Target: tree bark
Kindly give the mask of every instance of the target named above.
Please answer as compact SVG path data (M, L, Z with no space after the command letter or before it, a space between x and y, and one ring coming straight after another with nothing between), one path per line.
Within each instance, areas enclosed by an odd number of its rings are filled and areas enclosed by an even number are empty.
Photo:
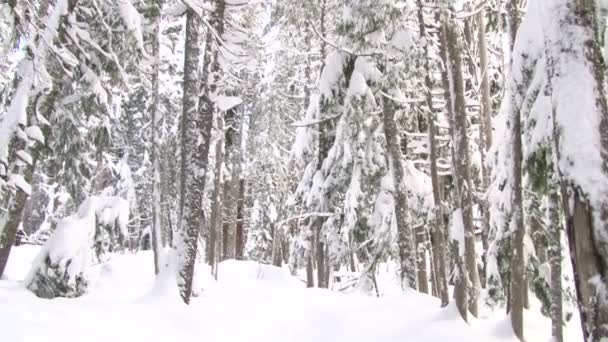
M422 293L429 293L429 289L428 285L429 283L427 269L426 254L428 247L427 232L425 226L420 226L415 232L416 254L416 261L417 279L418 291Z
M481 75L481 83L480 87L481 93L481 108L479 136L480 144L479 148L480 150L482 173L482 191L486 191L489 186L489 171L486 162L486 155L492 143L492 110L491 95L489 77L489 66L487 52L486 36L485 17L484 19L485 11L481 11L478 15L478 44ZM486 255L489 245L488 236L490 229L490 214L489 205L487 199L483 198L480 202L482 211L482 218L483 222L482 229L482 243L484 251L482 255L483 268L482 277L483 281L481 285L485 288L487 265Z
M520 114L520 110L515 110L512 124L513 144L513 168L512 172L513 178L512 200L511 204L512 208L512 218L515 228L511 242L512 257L510 265L511 269L510 284L510 314L512 326L515 334L521 341L524 341L523 320L523 315L525 303L525 296L524 292L527 291L525 276L524 243L525 230L523 212L522 177L522 161L523 157L522 146L522 134Z
M453 154L455 176L457 180L457 190L464 228L464 256L468 278L468 302L468 309L476 318L478 315L478 297L480 284L476 258L475 235L475 229L473 223L472 200L472 192L473 185L471 181L469 147L467 131L467 120L462 65L459 39L453 23L448 22L446 27L447 39L447 47L452 85L454 109L453 129L454 145L454 156Z
M224 226L222 221L223 183L224 142L224 121L221 113L216 113L216 119L217 127L216 129L217 139L215 147L215 154L214 181L214 185L211 197L211 214L210 214L208 251L209 251L208 261L211 267L212 274L216 277L218 271L217 266L219 261L226 259L227 249L227 232L223 231Z
M386 147L389 160L389 171L392 175L394 186L394 201L395 217L397 221L397 230L398 246L400 262L400 275L402 287L406 288L417 289L416 276L416 261L415 244L409 217L407 198L407 190L404 183L405 173L403 164L398 131L395 119L395 106L392 100L388 98L384 100L383 115L384 130L386 142Z
M525 296L524 291L527 291L525 276L524 247L523 249L525 230L523 208L522 177L522 166L523 158L522 141L521 106L517 104L514 93L509 100L512 108L510 117L508 119L511 126L512 156L513 160L511 173L513 178L512 183L511 206L512 210L511 214L512 226L515 227L510 240L512 253L510 264L510 281L509 302L511 323L514 332L520 341L524 341L524 322L523 318L525 302ZM517 0L510 0L507 4L511 42L511 51L513 51L519 21L519 17L517 11Z
M552 336L555 342L563 342L563 315L562 264L562 259L561 232L562 228L559 216L559 194L553 186L549 193L548 220L550 235L549 260L551 272L551 308Z
M433 98L432 94L433 84L431 77L432 73L430 62L430 56L428 42L423 48L426 59L424 64L425 70L425 84L426 88L425 97L426 102L429 112L429 118L428 122L430 171L433 193L434 212L431 231L433 243L433 253L434 275L437 293L442 302L442 306L447 306L449 302L449 292L447 279L446 246L444 231L443 220L441 192L437 167L437 160L438 152L437 143L435 138L436 130L436 114L433 104ZM427 41L422 0L418 0L418 18L421 38L423 38Z
M159 71L160 55L159 56L160 46L160 13L162 4L162 0L157 0L155 3L156 9L154 27L152 56L154 56L156 61L153 67L152 83L153 97L153 102L150 109L151 113L151 126L152 136L151 155L150 153L152 168L152 215L151 240L154 258L154 268L155 274L159 274L161 267L161 260L163 243L161 221L161 203L160 170L159 162L160 154L160 128L162 117L161 113L159 112L160 98Z
M201 103L204 98L197 101L199 94L198 83L199 79L200 31L202 25L201 20L191 8L186 11L186 34L184 64L183 99L183 109L181 127L181 168L180 213L179 228L184 249L180 251L181 265L178 284L180 288L180 294L185 303L189 304L192 291L192 282L196 257L197 253L199 232L205 220L201 206L203 196L206 172L208 165L207 161L213 116L208 103ZM211 62L209 50L213 50L211 41L207 40L208 47L203 58L203 65ZM198 140L201 135L203 139L202 143Z
M241 178L239 174L238 184L239 184L238 188L237 207L236 221L235 244L235 258L238 260L242 260L244 257L245 235L244 230L244 208L245 186L245 180Z

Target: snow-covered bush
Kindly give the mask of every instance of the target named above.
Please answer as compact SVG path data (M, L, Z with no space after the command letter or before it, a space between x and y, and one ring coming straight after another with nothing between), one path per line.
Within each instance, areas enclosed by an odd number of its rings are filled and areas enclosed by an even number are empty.
M61 220L33 263L32 267L25 281L27 288L41 298L68 297L77 297L83 294L89 285L87 271L94 257L101 261L102 254L111 249L104 237L108 237L113 241L116 237L119 241L123 241L126 232L129 215L129 206L127 201L118 197L107 197L91 196L82 203L76 213Z

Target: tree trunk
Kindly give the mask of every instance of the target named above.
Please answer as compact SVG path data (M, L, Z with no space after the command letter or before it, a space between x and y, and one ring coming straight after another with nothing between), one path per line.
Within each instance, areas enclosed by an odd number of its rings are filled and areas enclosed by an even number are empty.
M314 276L313 272L314 272L312 260L312 253L308 253L306 257L306 273L307 277L306 278L306 285L309 289L310 288L314 287Z
M198 245L199 232L204 221L203 212L201 206L203 195L211 129L213 116L211 110L201 111L197 106L197 100L199 95L198 82L198 75L200 48L200 30L202 26L201 20L192 9L188 9L186 16L186 34L184 64L183 99L183 109L181 127L181 177L180 200L180 215L179 226L184 250L180 251L181 265L179 276L180 293L185 303L189 303L192 292L192 282ZM208 48L205 53L203 64L210 62L208 58L212 43L207 41ZM203 136L203 141L198 143L199 136Z
M400 275L402 287L406 288L417 289L416 276L416 260L415 245L409 218L407 198L407 190L404 184L405 172L403 164L398 131L395 119L395 105L391 99L386 98L384 101L383 112L383 119L387 153L389 160L389 171L392 175L394 186L394 195L395 217L397 221L397 230L398 246L400 262Z
M225 139L224 158L227 167L224 173L224 191L222 204L223 210L223 231L226 240L224 258L227 259L235 258L236 246L236 221L239 191L240 183L239 184L241 169L241 127L242 118L236 114L244 112L237 107L227 110L225 116Z
M561 224L559 216L559 195L554 185L549 194L548 221L550 236L549 259L551 274L551 308L552 336L555 342L563 342L563 312L562 267Z
M444 233L441 192L437 167L437 160L438 152L437 143L435 138L436 130L436 112L433 106L433 97L432 95L433 83L431 78L432 72L430 64L430 56L428 43L424 45L424 55L426 58L424 65L425 69L425 84L426 88L425 97L426 102L429 112L429 118L428 122L430 171L433 193L434 212L431 231L433 243L433 253L434 275L437 293L442 302L442 306L447 306L449 302L449 290L447 280L446 249L445 237ZM418 18L421 37L427 41L422 0L418 0Z
M520 341L524 341L523 318L525 302L524 291L527 291L525 276L524 243L525 230L523 208L522 179L522 164L523 156L522 143L521 106L516 103L514 94L509 100L511 103L511 115L508 119L512 129L510 130L512 145L512 178L511 218L514 229L510 241L512 254L510 262L510 284L509 299L510 315L513 331ZM510 0L507 4L509 19L511 43L511 51L513 51L519 20L517 9L517 0Z
M511 269L510 276L510 314L513 330L516 336L522 341L524 341L523 320L523 315L525 303L525 294L527 287L525 277L524 244L525 229L523 213L522 178L522 161L523 157L522 148L522 135L520 115L520 110L515 110L512 124L513 144L513 168L512 172L513 178L512 200L511 200L513 224L515 228L511 242L512 255L510 265Z
M467 131L467 120L462 65L459 39L453 23L448 22L446 27L447 39L447 48L449 60L449 68L453 89L454 117L453 121L454 153L453 157L454 163L455 178L457 178L457 190L464 228L464 256L468 278L468 309L476 318L478 314L478 297L480 285L475 248L475 229L473 224L472 191L473 185L471 181L469 147Z
M211 211L209 223L209 241L208 252L209 250L208 262L211 267L212 274L217 278L217 266L219 261L226 259L227 249L227 234L223 229L225 226L222 221L222 207L224 187L223 182L224 142L224 122L222 113L216 113L217 117L216 120L217 126L216 131L217 139L215 147L215 155L214 180L214 184L211 199Z
M239 186L238 186L237 209L236 223L235 242L235 258L238 260L242 260L244 257L245 235L244 230L244 207L245 185L245 180L239 177L238 182Z
M274 266L281 267L283 259L282 254L282 244L283 236L282 232L283 230L281 226L277 226L274 230L274 234L272 243L272 263Z
M325 282L326 277L325 276L326 264L325 247L324 238L322 235L322 226L325 219L318 216L315 221L316 222L316 226L315 230L316 234L316 256L317 278L317 287L322 288L326 288L329 286Z
M160 176L160 168L159 164L160 154L160 132L162 116L159 111L160 99L159 70L160 52L160 13L162 4L162 0L158 0L155 5L157 6L156 11L158 11L155 17L153 40L153 49L152 54L155 58L156 62L153 67L152 85L153 95L153 102L150 109L151 113L151 129L152 133L151 160L153 177L152 178L152 215L151 240L154 258L154 266L155 274L159 274L161 267L161 260L163 243L161 221L161 199Z
M486 155L492 143L492 112L491 95L489 77L489 66L487 53L486 34L485 21L484 19L485 11L481 11L478 15L478 43L480 67L482 73L480 89L481 91L481 108L479 136L482 173L482 191L486 191L489 186L489 171L486 162ZM480 202L482 211L482 218L483 222L482 229L482 245L484 250L482 256L483 267L482 276L482 288L486 286L486 278L487 264L486 255L489 245L488 236L490 229L490 214L489 205L487 199L483 198Z
M417 283L419 292L428 294L429 292L428 284L429 284L427 269L426 254L428 248L428 244L426 227L422 225L415 230L415 236L416 250L417 254L416 257Z

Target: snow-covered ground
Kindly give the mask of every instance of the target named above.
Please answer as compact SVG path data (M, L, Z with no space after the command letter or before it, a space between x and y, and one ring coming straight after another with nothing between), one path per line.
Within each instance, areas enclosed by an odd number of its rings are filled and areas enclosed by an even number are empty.
M22 341L68 342L83 341L206 341L289 342L293 341L338 342L375 341L379 342L432 341L515 341L510 329L508 318L501 312L467 324L460 319L454 307L442 309L435 298L413 292L376 298L358 294L344 294L318 289L305 289L302 282L290 276L286 270L247 261L226 261L220 264L217 282L208 277L199 275L198 285L205 290L188 306L182 304L172 282L154 282L152 256L148 251L133 255L114 255L108 265L97 265L99 276L89 294L77 299L40 300L24 288L22 282L39 248L31 246L15 247L0 286L0 317L1 341L13 342ZM526 316L526 333L529 341L550 341L550 322L532 310ZM565 341L582 341L577 324L573 321L567 326ZM380 284L390 282L390 276L379 277ZM201 273L208 273L202 267Z

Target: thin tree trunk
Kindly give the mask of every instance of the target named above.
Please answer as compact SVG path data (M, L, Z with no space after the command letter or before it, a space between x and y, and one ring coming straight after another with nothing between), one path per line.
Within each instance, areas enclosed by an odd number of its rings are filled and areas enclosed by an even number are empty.
M428 245L429 241L427 239L426 228L425 226L421 226L417 228L415 234L416 250L417 254L416 257L417 283L419 292L428 294L429 292L428 284L429 284L427 268L426 255Z
M313 272L314 272L312 260L312 253L309 253L306 258L306 272L307 278L306 285L309 289L310 288L314 287L314 276Z
M515 228L511 242L512 255L510 265L511 269L510 284L510 314L512 326L515 334L521 341L524 341L523 320L523 313L525 305L525 293L527 289L525 277L524 242L525 230L523 212L522 179L522 161L523 157L522 148L522 135L520 115L520 111L516 109L514 119L512 123L513 145L513 179L512 200L511 204L512 208L512 218Z
M416 260L415 245L409 218L407 198L407 190L404 183L405 173L404 167L402 161L402 157L399 139L399 133L394 116L395 116L395 105L391 99L385 99L383 109L383 114L384 130L389 161L389 169L392 175L394 186L394 195L395 217L397 221L397 239L400 262L400 272L401 284L405 288L417 289L416 276Z
M155 274L159 274L161 267L162 244L161 209L160 166L159 167L160 149L160 127L162 116L159 111L160 99L159 70L160 57L159 53L160 49L160 13L162 4L162 0L158 0L155 4L157 13L155 17L153 40L153 47L152 56L154 56L156 61L153 67L152 85L153 95L153 103L150 109L151 113L151 125L152 137L151 160L153 177L152 178L152 215L151 240L154 258L154 266Z
M493 141L492 132L492 112L491 95L489 77L489 72L490 74L487 52L485 20L485 11L481 11L478 15L478 44L481 74L481 104L480 127L479 132L481 164L482 170L482 191L488 190L489 184L489 171L486 162L486 155ZM482 244L483 248L482 259L483 264L482 279L482 288L486 286L487 261L486 255L489 245L488 236L490 229L490 214L488 201L484 198L481 202L483 226L482 227Z
M236 224L235 241L235 258L238 260L242 260L244 257L245 235L244 230L244 207L245 185L245 180L239 177L238 181L239 187L238 186L237 208Z
M525 230L523 208L522 177L522 163L523 159L521 114L520 108L515 101L514 94L509 101L512 101L512 107L511 116L509 119L512 129L510 130L512 145L512 178L511 218L514 229L510 241L512 254L510 262L510 284L509 299L510 315L513 331L520 341L524 341L524 321L523 317L525 302L525 292L527 288L525 277L524 242ZM517 0L510 0L507 4L509 19L511 43L511 51L513 51L519 19L517 11Z
M315 219L316 245L316 256L317 278L317 287L322 288L327 288L328 286L325 282L326 277L325 276L326 265L325 248L324 238L322 235L322 226L325 218L318 217Z
M211 210L209 228L209 253L208 260L213 275L217 278L217 265L220 260L225 260L227 251L226 232L222 231L224 226L222 221L223 183L224 141L223 115L218 112L216 120L217 126L216 130L217 138L215 149L215 154L214 181L214 185L211 197ZM220 235L224 241L219 240ZM223 234L219 235L220 231Z
M183 110L181 126L181 175L179 228L183 242L183 249L180 256L182 258L178 284L180 288L180 293L185 303L189 304L192 291L192 282L198 246L198 236L204 220L201 206L204 188L210 137L213 115L208 109L203 111L198 106L197 100L199 95L198 82L198 75L200 48L200 30L202 26L201 20L191 8L186 13L186 34L184 64L183 99ZM208 47L203 58L203 64L210 62L208 51L213 44L208 39L207 43ZM203 141L198 143L199 136L203 136ZM208 105L200 103L200 107Z
M562 228L559 216L559 195L554 185L549 194L548 220L550 235L549 260L551 272L551 308L552 336L555 342L563 342L563 309L562 270L562 259L561 232Z
M449 51L448 34L448 24L445 13L438 14L437 17L442 22L440 30L440 54L444 67L442 71L442 80L446 102L446 106L450 121L450 134L454 140L454 132L455 104L452 86L451 67L451 59ZM468 277L462 256L459 250L464 247L459 245L457 241L452 240L450 244L451 255L454 260L455 267L454 276L454 292L453 294L456 306L463 320L468 321L468 294L466 280ZM453 200L455 203L454 207L459 208L460 196L454 196ZM453 181L456 189L459 189L458 184L458 177L453 177ZM456 154L452 144L452 157Z
M423 46L426 59L424 64L426 73L425 78L425 84L426 88L425 97L429 113L428 127L429 133L429 140L430 170L433 193L434 213L431 231L433 243L433 251L434 275L437 293L442 302L442 306L447 306L449 302L449 292L447 278L446 251L446 247L443 223L443 217L441 199L441 192L437 167L437 160L438 152L437 143L435 138L436 130L436 113L433 104L433 98L432 94L433 84L431 77L432 72L430 64L430 56L428 43ZM418 0L418 18L421 37L427 41L422 0Z
M469 147L467 131L467 122L462 65L459 39L453 23L448 22L446 30L447 36L447 46L451 76L454 106L453 134L454 138L454 166L455 176L458 180L457 190L464 228L464 256L468 278L468 302L468 309L474 316L478 317L478 297L480 284L476 258L475 243L475 229L473 224L472 191L473 185L471 181Z
M282 228L278 226L274 229L273 243L272 246L272 254L271 258L273 266L281 267L283 258L282 255L282 239L283 241L282 232Z
M236 247L236 228L237 204L239 192L239 184L241 164L241 132L240 127L242 120L236 114L244 112L237 107L226 111L225 116L225 140L224 157L227 167L225 171L223 197L222 205L223 209L223 229L225 240L225 247L224 259L230 259L235 257Z

